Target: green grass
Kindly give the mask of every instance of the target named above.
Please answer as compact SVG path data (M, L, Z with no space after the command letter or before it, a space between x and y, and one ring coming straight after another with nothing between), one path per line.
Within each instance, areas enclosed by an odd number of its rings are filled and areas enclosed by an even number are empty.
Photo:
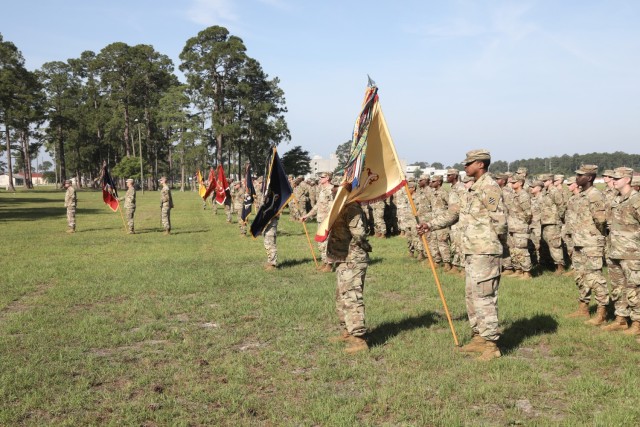
M365 295L372 345L370 352L348 357L340 345L326 342L338 332L334 308L335 274L315 272L303 228L285 215L280 222L278 240L280 271L267 273L261 268L266 259L261 239L239 237L237 225L227 224L221 209L216 217L203 208L195 193L174 191L173 236L161 234L158 192L139 193L135 235L125 235L121 217L102 204L100 192L80 191L76 235L67 235L62 191L0 192L0 233L3 245L0 282L0 425L439 425L639 425L638 395L640 347L633 338L603 332L562 316L577 307L575 286L570 278L546 274L528 283L504 277L500 290L500 319L504 330L503 357L485 365L456 352L431 272L406 255L404 238L371 239L374 249L367 277ZM470 335L465 314L462 279L449 275L439 276L462 344Z

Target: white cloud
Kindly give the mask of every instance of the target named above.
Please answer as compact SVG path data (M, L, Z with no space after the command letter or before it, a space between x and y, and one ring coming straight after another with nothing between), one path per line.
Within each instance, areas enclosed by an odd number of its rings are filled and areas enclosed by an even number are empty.
M234 11L231 0L194 0L193 2L187 11L187 17L196 23L208 26L213 25L222 25L236 22L238 18Z

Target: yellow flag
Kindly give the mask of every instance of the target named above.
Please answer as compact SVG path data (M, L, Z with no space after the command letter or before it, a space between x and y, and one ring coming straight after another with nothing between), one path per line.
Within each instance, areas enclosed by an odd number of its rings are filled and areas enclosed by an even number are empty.
M378 100L376 95L374 104L372 108L372 117L369 125L363 164L359 176L358 187L350 189L350 185L341 185L336 194L330 213L319 226L315 237L315 241L324 241L328 236L333 224L346 204L355 201L362 203L371 203L376 201L383 200L402 188L406 181L397 154Z
M197 178L199 186L198 191L198 192L200 196L204 200L206 192L207 189L202 177L200 170L198 170L197 173Z

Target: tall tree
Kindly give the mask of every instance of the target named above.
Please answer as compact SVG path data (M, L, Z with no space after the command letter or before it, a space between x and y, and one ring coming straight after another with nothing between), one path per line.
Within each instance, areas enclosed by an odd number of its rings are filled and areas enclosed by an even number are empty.
M351 148L352 141L350 140L339 145L336 149L335 153L338 160L338 164L334 172L337 172L343 170L347 163L349 159Z
M217 163L222 164L222 150L227 136L234 131L233 124L234 111L229 95L239 79L239 73L246 60L246 48L242 40L235 36L230 36L226 28L218 26L213 26L199 32L197 36L188 40L180 55L182 63L179 68L185 73L196 108L205 113L205 120L211 123L211 134L215 139Z
M311 159L308 151L303 150L301 146L296 146L285 153L282 157L282 162L285 169L288 174L292 174L295 176L308 174L312 170L310 165Z

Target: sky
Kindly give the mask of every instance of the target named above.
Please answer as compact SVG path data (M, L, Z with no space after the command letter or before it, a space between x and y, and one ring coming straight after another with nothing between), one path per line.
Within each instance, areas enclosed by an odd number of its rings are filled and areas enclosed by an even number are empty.
M88 0L0 0L0 33L20 49L30 71L47 62L77 58L85 49L97 52L111 43L148 44L172 59L181 80L179 55L187 40L211 25L221 25L244 41L248 55L258 60L270 78L279 77L288 110L286 118L293 139L279 148L282 153L296 145L325 159L342 143L349 140L369 76L378 84L381 105L400 159L408 161L442 162L446 167L462 160L469 149L489 148L494 160L512 161L527 158L618 151L640 154L640 0L542 0L520 1L492 0L369 0Z

